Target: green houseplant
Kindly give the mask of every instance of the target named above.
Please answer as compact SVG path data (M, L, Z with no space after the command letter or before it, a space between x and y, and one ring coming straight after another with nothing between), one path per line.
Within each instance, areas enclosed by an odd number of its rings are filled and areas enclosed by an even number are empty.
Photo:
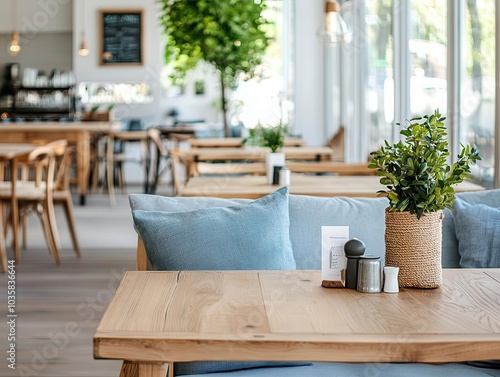
M454 186L470 176L470 165L481 159L477 149L468 145L462 145L457 161L450 165L448 161L450 155L444 118L436 109L433 114L412 118L407 126L400 131L404 139L392 145L387 142L377 150L371 153L372 158L368 167L376 169L381 183L386 186L387 190L380 190L378 194L387 196L389 204L386 210L386 265L400 266L399 282L401 286L424 288L434 288L441 285L441 229L442 211L446 208L451 209L455 195Z
M273 182L274 166L285 166L285 157L284 153L280 151L284 144L285 138L288 131L288 126L280 120L279 124L263 126L259 124L258 126L250 131L249 137L244 140L244 143L250 145L256 145L265 148L269 148L270 152L266 154L265 159L267 180L269 184Z
M160 19L166 37L165 41L165 59L167 63L171 63L174 69L173 80L178 84L182 84L185 80L186 73L196 67L201 60L215 68L219 76L221 91L221 106L226 137L230 137L230 129L227 117L228 107L227 95L226 90L235 88L237 83L241 79L246 80L259 74L258 70L268 46L270 38L269 34L271 21L264 17L267 8L265 1L194 0L190 1L178 0L159 0L162 7Z
M264 126L259 126L256 131L260 146L270 148L272 153L276 153L280 149L283 147L286 134L287 134L288 128L286 124L281 122L276 125L263 127Z

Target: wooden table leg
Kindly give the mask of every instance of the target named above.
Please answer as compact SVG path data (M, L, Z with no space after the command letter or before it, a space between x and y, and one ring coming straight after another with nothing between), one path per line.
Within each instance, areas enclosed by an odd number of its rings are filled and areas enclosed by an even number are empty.
M4 235L3 214L2 207L0 204L0 261L2 272L6 272L7 271L7 267L6 248Z
M90 136L89 132L77 132L76 139L76 172L78 184L78 189L80 197L80 204L85 206L86 202L86 196L88 189L88 178L90 170Z
M17 171L18 167L17 160L18 159L14 158L11 161L11 206L10 210L11 214L11 223L13 234L13 246L15 254L15 260L16 264L19 264L21 259L20 255L19 238L18 240L19 228L19 223L18 204L16 192Z
M124 361L120 373L120 377L165 377L166 373L165 364L161 363L156 364L146 363L135 363Z
M114 143L115 139L113 133L108 134L106 161L107 165L106 169L108 174L106 175L107 179L108 193L111 206L116 204L114 189L114 181L113 177L114 173Z

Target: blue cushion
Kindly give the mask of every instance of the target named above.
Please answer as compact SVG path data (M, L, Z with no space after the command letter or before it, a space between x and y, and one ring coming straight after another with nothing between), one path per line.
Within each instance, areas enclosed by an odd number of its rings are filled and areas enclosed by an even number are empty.
M458 251L458 246L456 236L454 218L453 212L448 209L444 209L444 218L442 222L442 266L445 268L456 268L460 267L460 255ZM495 207L500 207L500 189L495 189L493 190L487 190L471 192L462 192L456 194L456 198L470 204L483 204Z
M192 211L175 213L159 211L132 210L132 213L136 229L143 240L148 258L155 270L259 270L295 269L296 265L293 256L289 235L288 190L286 186L269 195L246 204L227 207L204 208Z
M471 366L464 363L448 363L436 365L420 363L314 363L310 366L304 366L296 368L289 368L285 367L277 368L272 368L252 369L230 372L231 373L199 374L193 377L299 377L365 377L369 376L378 377L444 377L448 376L465 377L500 377L500 369L482 368Z
M460 266L464 268L500 268L500 208L496 208L481 204L472 205L457 199L454 202L453 208L456 232L460 256Z
M321 226L349 226L349 236L358 238L366 244L366 254L376 254L384 260L385 256L385 242L384 238L385 226L385 209L388 205L388 198L357 198L335 197L328 198L296 195L290 195L290 236L295 260L297 264L297 269L321 269Z

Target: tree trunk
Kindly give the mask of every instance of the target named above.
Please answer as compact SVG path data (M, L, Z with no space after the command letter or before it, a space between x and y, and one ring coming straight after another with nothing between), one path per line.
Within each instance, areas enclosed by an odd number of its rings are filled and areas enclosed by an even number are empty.
M224 75L221 71L220 75L221 93L221 106L223 118L224 132L225 137L230 137L231 135L231 131L228 123L227 116L227 106L225 94L225 80Z

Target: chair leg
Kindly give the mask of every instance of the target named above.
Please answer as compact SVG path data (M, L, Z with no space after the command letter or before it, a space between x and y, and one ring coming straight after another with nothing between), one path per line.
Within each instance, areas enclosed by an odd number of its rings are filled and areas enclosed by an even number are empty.
M49 210L45 204L44 207L41 211L41 218L45 236L49 251L53 257L57 265L60 265L60 260L58 248L54 237L54 233L50 218Z
M21 210L20 212L20 221L22 232L22 249L25 250L27 249L27 214L22 214L21 216Z
M77 238L76 229L74 222L73 206L72 203L71 199L68 194L65 199L63 203L64 208L67 221L70 232L71 237L74 251L78 258L82 257L81 256L81 253L78 242Z

